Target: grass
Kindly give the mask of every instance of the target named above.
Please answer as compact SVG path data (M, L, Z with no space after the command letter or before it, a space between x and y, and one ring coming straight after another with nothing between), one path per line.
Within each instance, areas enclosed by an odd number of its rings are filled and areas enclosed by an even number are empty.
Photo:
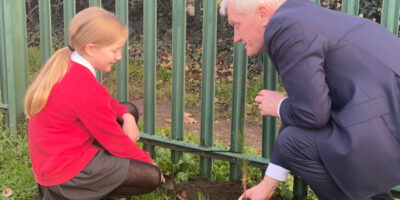
M0 199L8 199L12 200L29 199L35 194L37 189L31 169L30 159L29 158L27 138L26 130L25 125L17 129L22 133L17 136L13 133L8 130L0 131L0 189L9 188L14 192L11 196L7 198L1 195Z

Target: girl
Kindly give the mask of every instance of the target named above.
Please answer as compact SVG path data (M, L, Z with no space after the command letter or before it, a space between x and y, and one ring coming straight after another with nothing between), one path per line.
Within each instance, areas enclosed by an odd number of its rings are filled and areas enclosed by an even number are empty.
M139 138L139 132L133 116L127 112L125 108L109 95L108 91L95 79L95 68L104 72L109 72L115 62L121 58L121 49L126 41L128 34L127 27L113 14L101 8L91 7L80 12L70 21L69 34L70 45L57 51L47 62L28 89L25 99L25 112L29 118L28 131L28 142L33 171L39 188L38 199L65 199L84 200L99 199L107 195L121 195L125 196L148 193L160 185L162 178L162 173L153 163L148 153L142 150L134 144ZM122 122L122 127L117 123L116 118ZM99 146L93 143L98 140Z

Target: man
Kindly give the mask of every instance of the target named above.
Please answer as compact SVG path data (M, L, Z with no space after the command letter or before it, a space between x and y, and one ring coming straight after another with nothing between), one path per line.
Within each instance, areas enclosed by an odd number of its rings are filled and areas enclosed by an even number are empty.
M390 189L400 183L400 39L375 22L324 8L306 0L222 0L220 7L221 14L227 13L229 22L234 28L234 42L243 42L249 57L267 51L287 91L288 97L276 91L262 90L256 98L262 115L280 117L282 124L266 175L260 183L247 191L239 199L246 197L252 199L269 199L278 185L287 179L289 172L298 175L308 183L319 199L370 199L378 194L384 193L391 199Z

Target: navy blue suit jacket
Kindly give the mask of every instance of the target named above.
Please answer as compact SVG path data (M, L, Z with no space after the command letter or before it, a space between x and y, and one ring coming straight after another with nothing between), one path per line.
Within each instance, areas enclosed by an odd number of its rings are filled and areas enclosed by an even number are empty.
M378 24L369 20L327 9L305 0L287 0L275 13L266 27L264 38L266 48L288 94L288 98L281 103L280 114L283 126L294 126L306 129L318 129L330 127L331 131L317 136L317 147L322 159L332 177L346 194L356 199L361 199L369 196L378 191L384 191L400 183L400 39L396 36Z

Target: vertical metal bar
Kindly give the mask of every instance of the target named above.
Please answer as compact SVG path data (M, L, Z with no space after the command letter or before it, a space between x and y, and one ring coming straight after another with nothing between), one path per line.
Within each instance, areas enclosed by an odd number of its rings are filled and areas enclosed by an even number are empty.
M263 118L263 126L262 133L263 131L262 140L262 156L263 158L267 158L269 160L273 150L275 141L276 141L276 118L274 117L266 116L264 117ZM276 90L277 88L277 75L272 63L268 56L267 52L264 52L263 57L264 84L263 82L264 89L271 90Z
M8 96L7 83L6 56L5 35L5 31L4 18L5 20L4 13L4 5L3 7L4 2L0 0L0 64L1 84L1 103L5 104L8 103ZM4 120L3 122L8 125L9 125L9 116L6 114L4 114Z
M52 53L52 42L51 15L51 7L50 0L39 0L39 12L40 32L40 40L41 60L41 66L44 66L45 62L49 59Z
M128 80L128 47L127 49L128 41L128 37L126 42L121 50L121 54L122 56L121 60L117 61L117 100L121 102L124 101L129 101ZM116 14L119 18L127 27L129 26L128 15L128 0L117 0L119 1L115 1L116 13Z
M396 35L398 35L399 27L399 17L400 1L387 0L383 0L382 11L381 25L383 26Z
M216 47L217 5L217 1L204 0L203 5L204 5L203 16L203 33L202 44L203 48L202 57L202 61L203 67L202 72L201 105L201 118L200 137L200 141L201 145L209 146L213 146L214 118L215 87L215 81L216 51ZM211 175L212 159L210 158L200 157L200 176L205 177L210 177Z
M320 5L320 0L310 0L313 2L319 5Z
M246 109L245 111L246 103L246 90L247 70L248 58L243 43L234 43L234 63L233 80L232 105L231 138L231 151L243 153L244 137L244 131L245 117ZM242 173L241 175L240 165L234 163L230 163L230 180L240 180Z
M342 9L341 11L346 13L354 15L358 15L359 9L359 0L343 0Z
M293 190L293 200L301 200L306 199L308 191L308 188L306 183L297 176L294 177Z
M184 104L185 82L185 54L186 32L186 0L173 0L173 12L172 24L173 28L172 37L173 41L172 46L172 56L173 66L172 70L173 74L172 85L172 114L171 118L172 120L171 135L173 139L183 140L184 120ZM171 158L174 163L177 163L180 158L181 153L176 151L171 151Z
M89 0L89 7L102 7L101 0ZM102 80L102 73L101 71L96 69L96 78L101 84Z
M15 106L15 96L12 94L15 90L15 85L13 85L12 80L14 76L14 69L9 66L14 66L13 49L14 49L13 42L12 26L11 9L10 0L5 1L1 1L2 5L2 9L0 13L3 18L3 23L4 29L1 30L4 34L3 44L5 52L3 52L4 56L4 70L3 71L5 80L1 83L5 82L4 86L8 88L5 90L6 94L3 95L8 97L2 100L6 105L7 103L9 108L8 113L8 125L14 132L16 129L17 119L16 115Z
M69 23L75 14L76 12L76 1L74 0L64 0L63 3L64 21L64 39L65 45L67 45L69 44L68 31Z
M8 98L10 126L11 130L16 130L17 123L24 117L24 96L28 85L27 64L27 44L26 17L25 2L21 0L16 1L14 0L3 0L3 8L2 12L4 17L4 30L5 34L4 36L5 46L7 50L5 53L5 62L7 70L7 76Z
M157 15L157 0L145 0L143 8L144 18L144 55L144 132L150 134L155 134L155 112L156 82L156 53ZM144 145L145 149L149 152L152 157L154 157L154 146Z
M101 0L89 0L89 7L102 7L102 3Z

